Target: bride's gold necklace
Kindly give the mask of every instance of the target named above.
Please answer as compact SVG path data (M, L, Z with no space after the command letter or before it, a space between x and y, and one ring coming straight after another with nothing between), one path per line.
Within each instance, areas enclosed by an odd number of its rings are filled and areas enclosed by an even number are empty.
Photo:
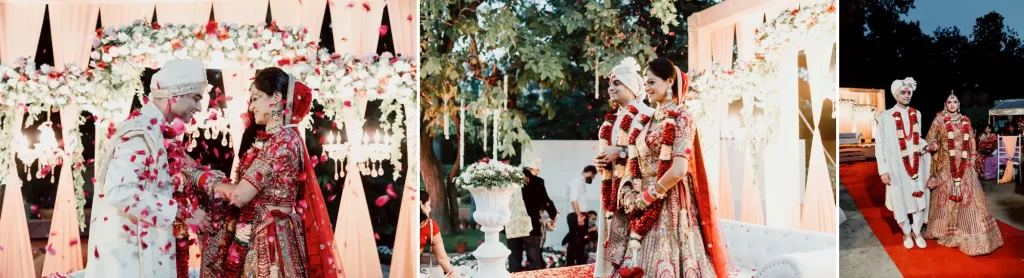
M664 104L665 105L658 104L655 111L654 116L655 123L659 123L666 117L666 113L670 107L671 108L675 109L676 105L674 101L669 101Z

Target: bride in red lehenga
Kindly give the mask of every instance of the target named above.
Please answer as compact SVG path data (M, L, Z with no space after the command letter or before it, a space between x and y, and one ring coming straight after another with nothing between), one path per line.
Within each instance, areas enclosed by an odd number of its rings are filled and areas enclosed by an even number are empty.
M253 147L242 156L237 171L238 183L226 183L210 186L218 177L211 174L195 173L185 176L207 190L205 209L210 213L207 218L210 223L203 230L201 277L344 277L341 262L338 258L331 223L305 145L298 132L297 124L309 113L312 102L311 90L279 68L271 67L257 72L252 86L249 109L256 124L266 125L266 131L260 131ZM223 198L231 200L231 204L215 201Z
M988 205L987 199L982 189L976 169L973 165L976 161L977 151L974 133L970 119L959 113L960 104L956 95L950 95L946 101L945 110L937 115L930 128L926 139L929 143L928 151L934 152L930 179L927 186L933 190L930 202L930 211L924 237L938 240L938 244L948 247L957 248L966 255L973 256L988 254L1000 247L1003 243L999 229Z
M643 126L643 130L632 130L629 137L630 145L626 177L619 190L617 198L620 208L629 216L628 239L621 235L609 235L614 242L608 245L606 256L623 256L612 277L724 277L728 275L726 250L717 227L717 219L714 215L695 124L682 103L686 90L688 81L684 74L666 58L658 58L648 63L645 85L649 100L656 108L653 119ZM620 240L628 240L628 244L620 244Z

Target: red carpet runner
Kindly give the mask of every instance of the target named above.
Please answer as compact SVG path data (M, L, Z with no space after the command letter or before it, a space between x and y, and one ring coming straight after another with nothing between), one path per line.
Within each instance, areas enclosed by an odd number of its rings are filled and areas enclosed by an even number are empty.
M515 273L511 274L513 278L535 278L550 277L569 278L586 277L588 278L593 277L594 264L588 264L586 265L581 265L569 267L563 267L548 269Z
M872 230L904 277L1021 277L1021 273L1024 269L1024 232L997 220L1005 244L990 255L971 257L963 254L959 250L938 245L935 240L928 240L928 246L924 249L916 248L908 250L902 244L903 240L902 233L893 216L892 212L885 208L885 186L878 175L876 162L861 162L850 164L840 164L841 179ZM851 272L849 276L858 276Z

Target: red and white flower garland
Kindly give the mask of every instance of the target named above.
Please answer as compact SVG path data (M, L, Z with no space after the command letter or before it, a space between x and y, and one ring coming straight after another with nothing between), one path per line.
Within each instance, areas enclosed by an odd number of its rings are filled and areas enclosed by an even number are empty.
M613 169L605 168L598 169L602 177L601 188L603 209L610 214L615 211L616 206L615 197L617 193L613 183ZM599 131L599 144L601 152L611 146L611 139L613 124L617 116L614 114L607 114L604 118L605 120L602 124Z
M970 121L965 117L961 116L960 119L952 120L950 116L946 116L944 120L947 133L947 143L949 158L949 165L952 177L954 181L953 187L951 191L949 199L955 202L959 202L963 200L962 179L966 169L968 158L968 148L971 148L970 143ZM956 138L953 126L954 122L960 122L960 130L963 134L960 138ZM961 146L964 150L957 152L955 145L955 139L962 139L963 142ZM959 166L957 162L957 155L960 154Z
M647 188L647 190L638 190L641 204L638 211L634 212L630 220L630 247L639 248L640 241L653 227L659 217L663 203L664 194L657 192L658 188L655 186ZM682 115L683 111L670 109L665 112L665 117L662 121L662 133L659 139L661 146L659 152L659 163L657 171L658 180L665 175L672 165L672 147L676 138L676 119Z
M917 111L913 108L909 108L908 115L912 132L908 134L905 130L902 115L899 111L895 111L892 115L895 120L899 145L900 145L901 155L906 171L912 180L917 180L920 166L920 156L921 156L919 144L920 140L920 127L917 123ZM922 190L917 190L912 195L917 198L921 198L924 193ZM909 153L907 146L908 141L912 141L912 146ZM913 156L913 163L911 163L911 156Z

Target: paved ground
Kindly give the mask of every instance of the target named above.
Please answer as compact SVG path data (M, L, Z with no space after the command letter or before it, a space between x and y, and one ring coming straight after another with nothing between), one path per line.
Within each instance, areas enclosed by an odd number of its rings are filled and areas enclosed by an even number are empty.
M868 225L863 216L857 208L845 185L840 184L839 203L841 209L846 213L848 220L840 225L840 277L903 277L900 273ZM995 218L1015 228L1024 230L1024 196L1014 192L1021 192L1024 188L1019 189L1017 183L998 184L994 181L982 181L982 186L988 200L991 209Z

